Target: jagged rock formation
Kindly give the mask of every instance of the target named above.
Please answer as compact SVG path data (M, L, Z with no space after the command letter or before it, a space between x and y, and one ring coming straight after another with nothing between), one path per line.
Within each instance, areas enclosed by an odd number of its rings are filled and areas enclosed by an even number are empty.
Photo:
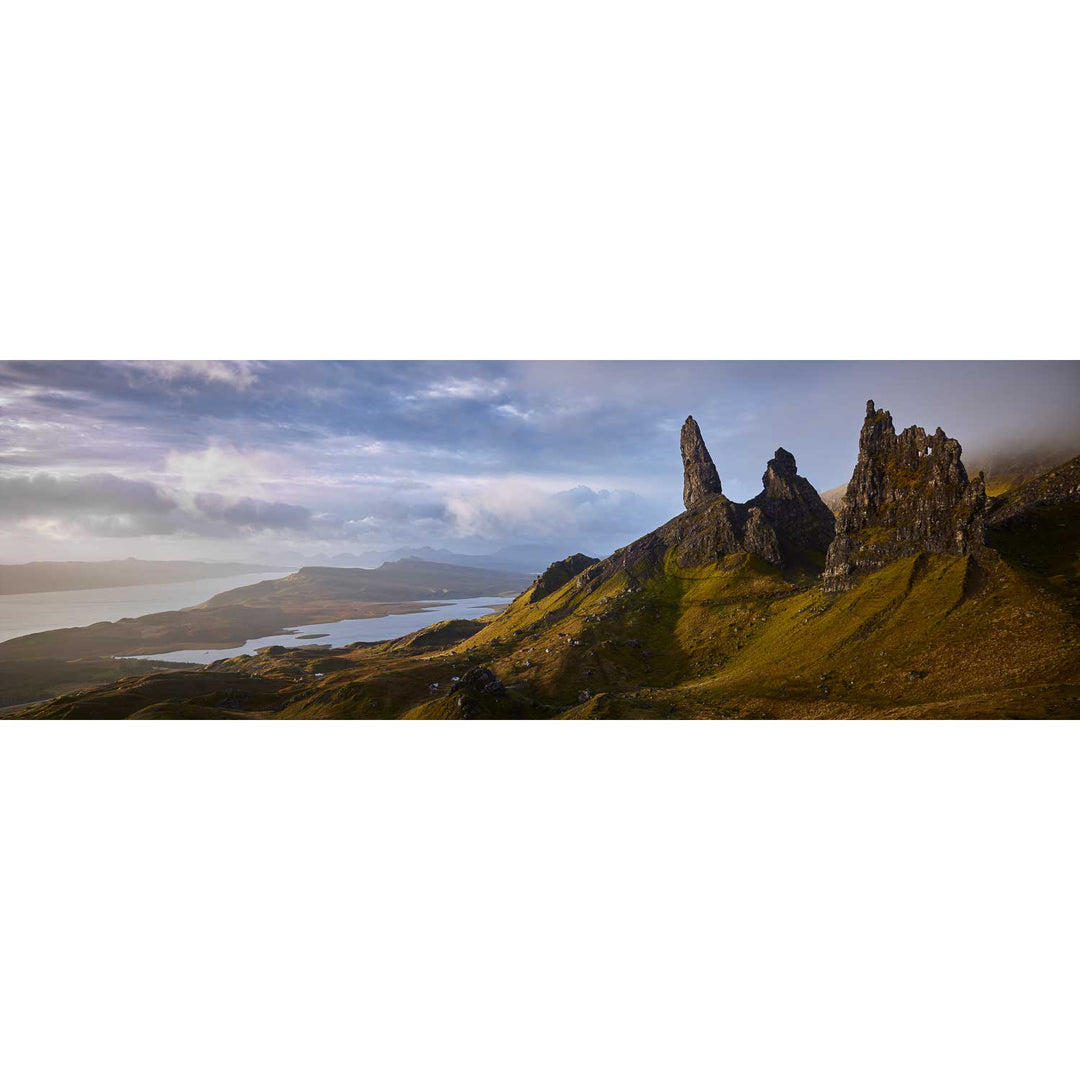
M680 444L684 470L684 506L689 510L722 493L722 485L715 466L706 446L697 423L692 416L688 416L681 430Z
M540 575L534 581L529 599L529 603L535 603L560 588L583 570L599 562L596 558L577 553L552 564Z
M677 563L683 567L703 566L732 554L749 554L781 569L820 569L833 536L833 517L809 481L797 474L795 457L780 447L768 464L763 477L764 491L747 503L735 503L722 494L720 480L696 422L689 416L682 430L681 445L684 468L684 498L689 510L600 562L590 561L576 577L576 589L591 591L614 574L624 572L631 581L643 580L663 562L666 551L677 550ZM553 574L556 589L569 578ZM553 589L538 592L534 587L533 600L549 594ZM548 575L564 564L554 564Z
M828 552L823 587L831 593L851 588L857 575L880 568L899 558L925 553L964 555L982 544L985 522L986 498L982 474L971 481L961 461L961 445L938 428L929 436L921 427L912 426L896 435L890 412L877 409L870 399L860 437L859 457L836 522L836 536Z
M748 552L756 554L765 561L779 566L782 560L779 541L776 533L759 507L752 506L748 509L743 534L743 542Z
M748 505L760 509L778 538L782 562L791 564L808 552L825 553L835 536L835 516L810 482L797 474L796 458L781 446L768 464L762 479L763 492L750 501Z
M679 544L682 557L702 562L712 560L722 555L742 552L752 554L775 566L792 567L818 559L818 567L833 537L833 515L808 480L798 475L795 456L780 446L763 474L763 492L745 504L734 503L722 495L721 482L696 422L690 415L682 428L681 447L684 466L684 502L689 511L660 530L672 533L672 541Z

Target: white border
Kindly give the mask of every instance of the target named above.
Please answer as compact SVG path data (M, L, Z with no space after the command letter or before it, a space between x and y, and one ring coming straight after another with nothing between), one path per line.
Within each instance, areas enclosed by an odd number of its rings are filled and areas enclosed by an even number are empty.
M5 165L0 171L0 355L15 358L1079 358L1080 142L1071 136L1080 89L1076 4L1054 0L1017 5L951 0L868 5L864 0L675 1L666 5L592 0L526 5L493 0L276 3L195 0L180 7L129 0L44 0L6 5L0 43Z
M0 356L11 358L831 358L1078 358L1077 8L1068 2L728 3L304 3L36 0L6 4L0 24L3 166L0 170ZM937 724L849 725L0 725L0 1069L18 1080L79 1077L643 1077L1075 1077L1077 1070L1076 725Z
M336 1077L695 1077L1073 1078L1080 1060L1075 1038L1078 880L1072 833L1080 808L1075 772L1080 726L1058 724L731 723L463 724L26 724L3 727L0 790L2 1064L6 1076L139 1078Z

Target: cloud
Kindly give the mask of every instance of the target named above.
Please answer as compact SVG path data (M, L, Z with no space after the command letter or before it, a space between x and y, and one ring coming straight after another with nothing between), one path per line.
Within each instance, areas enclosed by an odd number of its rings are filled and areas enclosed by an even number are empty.
M328 531L341 533L342 521L334 515L317 514L305 506L245 497L231 498L212 492L198 493L190 500L149 481L128 479L110 474L89 474L73 478L41 473L31 475L0 477L0 523L41 531L49 535L143 536L187 534L194 536L228 537L239 533Z
M290 530L301 531L307 529L313 519L313 512L306 507L280 502L272 502L245 497L234 500L230 500L218 494L204 493L195 496L195 506L207 518L239 528L274 530Z
M53 537L86 534L102 536L172 535L182 527L183 514L176 502L150 482L123 478L109 474L90 474L80 477L66 477L38 474L0 477L0 521Z
M534 415L534 410L526 409L521 409L510 403L504 403L494 407L494 412L524 421L530 420Z
M506 392L508 384L506 378L460 377L452 377L410 394L405 395L405 400L435 400L482 401L498 397Z
M630 491L597 490L585 485L554 492L546 491L517 479L485 485L474 490L450 495L444 500L454 536L496 539L505 535L560 538L574 535L605 536L642 528L643 523L649 523L651 510L647 501Z
M69 514L78 512L160 514L167 513L176 507L176 503L148 481L130 480L109 474L90 474L75 478L39 473L33 475L0 476L0 519L13 520L35 514Z
M226 384L240 390L245 390L255 385L264 362L248 360L229 361L223 360L153 360L149 361L119 361L124 368L152 378L168 382L191 380Z
M190 452L176 451L168 453L165 460L165 472L184 488L195 491L234 490L259 486L283 475L288 464L281 455L259 450L243 452L224 442L213 441L205 449Z

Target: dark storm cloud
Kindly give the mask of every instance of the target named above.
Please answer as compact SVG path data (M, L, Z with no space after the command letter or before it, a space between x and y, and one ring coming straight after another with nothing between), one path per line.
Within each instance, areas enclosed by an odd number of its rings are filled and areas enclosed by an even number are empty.
M38 514L53 514L68 515L86 512L118 514L131 514L159 517L177 509L177 504L150 482L127 480L108 474L91 474L72 479L46 474L35 474L28 476L0 476L0 518L10 520Z
M170 535L191 529L183 511L175 501L150 482L126 479L109 474L89 474L75 478L39 473L26 476L0 476L0 525L8 527L30 520L56 521L67 531L106 537L133 537Z
M111 536L169 535L180 533L223 537L239 529L262 531L304 531L311 526L314 516L310 508L243 497L235 502L213 494L198 495L194 500L194 511L151 482L124 479L110 474L90 474L72 478L40 473L27 476L0 476L0 522L11 523L33 518L56 518L81 526L98 535ZM336 524L331 518L320 523L326 528Z
M199 511L209 519L220 521L232 526L248 528L302 530L308 528L312 520L312 511L306 507L278 502L267 502L246 497L233 501L221 495L204 493L196 496L195 504Z
M242 533L278 533L345 540L365 535L370 529L362 522L352 522L335 513L318 513L305 506L246 497L233 498L215 493L198 493L187 503L153 483L99 472L70 478L44 473L0 477L0 525L5 526L34 519L54 519L98 536L119 537L178 535L226 537ZM386 500L371 507L383 521L401 525L445 519L447 511L443 504L430 502L407 504Z

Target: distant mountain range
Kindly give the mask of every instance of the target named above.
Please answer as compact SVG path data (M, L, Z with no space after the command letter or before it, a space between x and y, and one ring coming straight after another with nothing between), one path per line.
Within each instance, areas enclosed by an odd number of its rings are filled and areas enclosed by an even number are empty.
M288 576L236 588L219 594L200 605L198 609L213 609L238 605L252 605L329 602L340 601L387 603L463 598L475 596L515 595L530 584L530 575L520 572L436 563L411 557L384 563L376 569L314 566L304 567Z
M192 561L161 561L130 559L90 562L35 562L11 565L0 565L0 595L172 583L284 570L288 567L246 563L216 563Z
M459 553L444 548L422 547L405 547L361 554L340 553L326 561L333 566L373 568L382 564L411 558L436 563L496 570L518 571L533 575L539 574L552 563L563 559L575 550L575 545L568 543L564 546L548 544L526 544L503 547L489 554L480 555Z

